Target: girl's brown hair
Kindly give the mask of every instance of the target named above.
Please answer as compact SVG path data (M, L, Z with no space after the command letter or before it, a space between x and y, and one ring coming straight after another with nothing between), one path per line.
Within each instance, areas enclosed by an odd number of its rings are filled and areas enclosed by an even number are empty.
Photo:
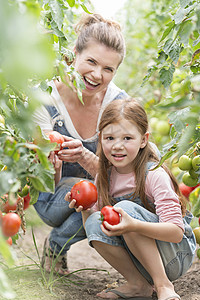
M127 120L135 124L143 137L148 131L148 120L147 115L145 111L141 105L133 98L127 99L121 99L115 100L108 105L105 109L101 117L99 128L100 133L97 154L99 157L99 168L97 180L97 186L99 198L103 206L113 204L113 200L109 194L109 169L111 166L110 162L106 158L102 149L101 140L102 136L102 131L108 124L119 123L123 119ZM150 206L147 199L145 192L145 177L147 169L147 162L155 162L155 166L159 163L159 159L154 150L149 142L147 142L146 146L140 149L136 157L133 162L133 168L135 175L136 184L136 188L131 198L133 199L139 196L146 209L155 212L155 209ZM186 199L181 193L176 179L164 163L162 166L164 170L168 173L172 181L175 191L179 197L180 202L182 210L182 214L184 215L186 210Z
M121 59L120 64L125 56L125 44L120 25L116 22L111 20L105 19L99 14L84 14L83 16L75 27L75 30L78 36L76 43L76 52L80 53L87 48L88 42L92 39L114 50L121 55Z

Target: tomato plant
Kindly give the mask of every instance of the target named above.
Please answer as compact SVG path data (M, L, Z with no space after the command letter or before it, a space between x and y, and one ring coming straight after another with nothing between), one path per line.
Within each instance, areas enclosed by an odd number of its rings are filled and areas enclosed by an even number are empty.
M83 209L86 209L92 207L97 200L98 196L96 187L92 182L85 180L81 180L81 181L77 183L72 187L71 192L71 199L75 199L76 201L76 206L83 206Z
M19 229L21 225L21 220L19 216L15 213L11 212L12 213L8 213L2 217L2 231L5 236L10 237L18 233Z
M104 221L106 221L111 225L115 225L119 224L120 220L120 216L118 212L116 212L113 208L113 206L106 205L108 206L104 206L101 210L101 220L104 227L106 228L104 224Z
M182 170L190 170L192 167L192 159L186 155L182 155L179 160L178 163L178 167Z
M54 152L57 154L61 149L62 151L62 143L64 142L64 138L59 132L55 131L53 131L46 133L46 134L50 140L52 144L53 143L57 143L57 147L54 150Z
M200 227L197 227L193 229L194 234L196 239L196 241L200 246Z

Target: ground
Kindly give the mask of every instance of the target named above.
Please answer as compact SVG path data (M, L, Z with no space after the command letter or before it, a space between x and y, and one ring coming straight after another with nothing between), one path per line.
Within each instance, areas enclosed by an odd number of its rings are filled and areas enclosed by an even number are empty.
M43 300L57 299L62 300L85 300L100 299L95 295L103 289L111 285L120 284L123 282L123 278L100 257L93 248L89 247L86 239L72 246L68 255L68 263L70 271L79 271L72 275L64 278L60 278L55 276L49 278L46 273L46 277L50 280L46 282L42 276L39 268L34 263L34 267L29 267L28 264L30 264L34 261L39 262L35 245L34 245L31 227L28 227L26 234L19 239L17 244L13 247L16 258L16 264L19 266L25 266L25 268L17 269L13 268L9 271L7 273L14 287L16 294L16 299L25 300ZM180 296L182 300L200 300L200 260L196 258L191 268L186 274L176 281L174 283L176 291ZM41 225L33 228L34 235L39 254L42 255L42 248L44 239L51 229L45 225Z

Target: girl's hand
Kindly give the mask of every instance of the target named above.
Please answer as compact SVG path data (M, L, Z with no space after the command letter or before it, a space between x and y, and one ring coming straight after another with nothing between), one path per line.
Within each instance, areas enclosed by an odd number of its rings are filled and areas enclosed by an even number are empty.
M63 136L65 141L64 142L62 145L63 148L67 148L68 149L63 149L58 152L58 156L60 160L68 162L76 162L80 159L82 158L84 148L82 143L80 140L72 138L73 137Z
M115 225L111 225L107 222L105 220L104 225L102 224L101 223L101 228L104 233L109 236L119 236L131 231L134 231L134 227L136 227L137 221L137 220L128 215L122 208L118 207L113 207L115 211L119 213L121 215L120 222L119 224ZM103 226L105 225L105 227Z
M76 204L76 200L75 199L71 199L71 192L68 192L65 196L65 200L71 203L69 203L69 208L73 208L77 211L75 212L79 212L83 211L83 206L78 206L77 208Z
M55 180L55 184L56 186L59 182L61 178L62 164L62 162L55 153L53 150L51 153L50 151L50 154L48 158L50 160L54 167L55 171L54 180Z

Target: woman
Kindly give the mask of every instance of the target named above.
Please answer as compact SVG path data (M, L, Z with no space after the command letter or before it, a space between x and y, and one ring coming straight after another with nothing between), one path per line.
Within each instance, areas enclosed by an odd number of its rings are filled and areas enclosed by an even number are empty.
M42 263L46 270L50 271L52 263L52 259L62 252L56 259L56 264L55 271L61 274L68 274L66 254L72 244L86 238L85 231L82 227L82 220L81 215L74 210L69 208L69 204L64 199L66 192L70 191L72 186L83 178L92 179L96 174L98 157L95 155L98 137L97 133L98 123L103 110L104 106L115 99L127 97L127 94L116 86L111 82L117 70L125 55L125 45L119 24L110 20L106 20L97 14L84 16L76 26L78 36L75 48L75 59L73 63L76 71L81 75L86 88L82 91L84 106L80 101L75 91L71 88L60 81L56 81L52 82L52 86L51 103L41 108L34 116L35 123L40 126L42 130L47 132L52 130L56 130L65 136L64 149L58 153L58 157L62 162L62 176L61 180L56 187L54 194L48 193L40 193L37 203L34 206L37 212L44 222L53 228L49 236L45 241ZM69 240L75 234L74 238Z

